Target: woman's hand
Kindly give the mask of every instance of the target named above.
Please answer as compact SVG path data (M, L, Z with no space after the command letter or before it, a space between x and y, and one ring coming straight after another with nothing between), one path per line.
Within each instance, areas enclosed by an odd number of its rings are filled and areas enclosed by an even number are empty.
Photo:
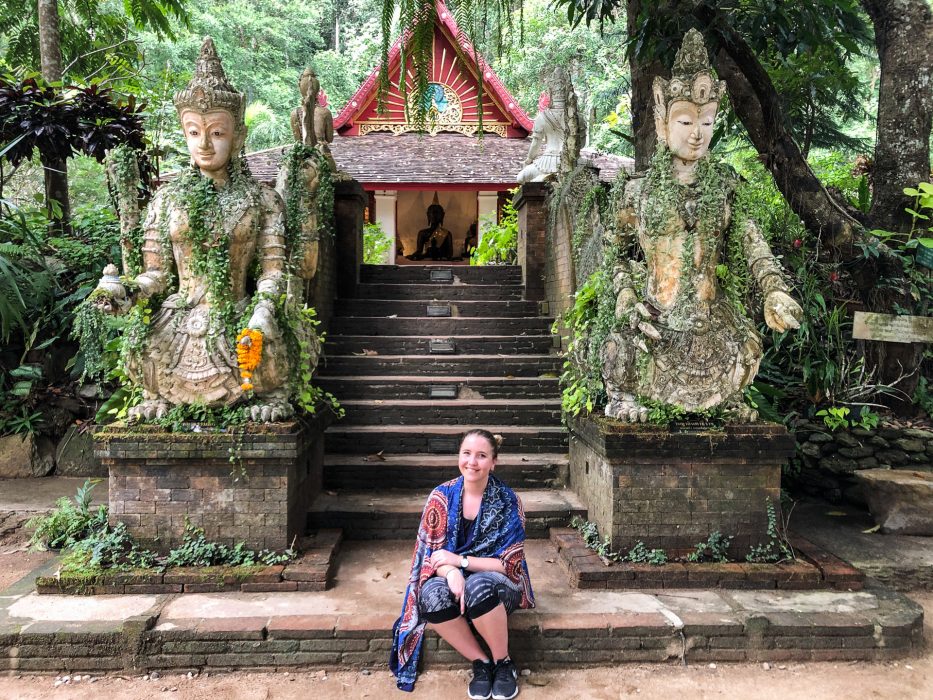
M465 580L462 572L458 569L452 569L447 573L445 578L452 595L460 602L461 615L465 613L465 598L464 594L465 584Z
M446 565L451 566L455 568L459 568L461 560L460 556L449 551L441 549L433 552L429 559L432 569L435 573L439 567Z

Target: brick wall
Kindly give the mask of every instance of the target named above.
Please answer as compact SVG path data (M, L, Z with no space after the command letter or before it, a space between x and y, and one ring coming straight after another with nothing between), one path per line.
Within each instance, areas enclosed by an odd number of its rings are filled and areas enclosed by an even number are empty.
M592 418L573 421L570 451L570 484L587 506L590 520L596 523L602 536L610 535L614 550L627 551L640 540L649 548L664 548L670 556L683 556L715 530L734 538L730 552L734 557L744 557L751 545L767 542L767 502L774 503L780 518L780 486L781 466L793 452L793 437L780 425L733 425L716 432L678 433L661 426L615 424L606 420Z
M334 312L334 299L336 295L337 268L336 251L336 232L333 231L321 237L320 244L320 260L318 273L313 281L308 298L309 305L314 307L322 324L321 330L327 330Z
M335 269L337 294L344 298L353 297L359 277L359 268L362 262L362 234L364 211L368 203L368 197L360 184L354 180L335 183L335 201L334 205L335 227Z
M576 281L572 250L572 239L573 225L566 209L562 207L552 219L554 225L547 233L547 254L545 270L545 281L546 297L549 303L549 313L556 318L560 317L572 304L576 286Z
M132 534L145 545L167 550L181 542L186 520L204 529L207 538L231 545L242 540L251 548L284 549L295 537L304 534L307 510L321 488L323 452L323 417L311 421L265 426L249 426L238 433L170 433L151 426L107 426L95 434L95 453L109 472L109 502L111 522L124 522Z
M525 288L525 299L540 301L546 300L545 287L545 275L546 257L549 253L546 246L547 232L547 198L550 192L550 186L544 183L530 183L523 185L516 196L515 205L518 215L518 262L522 269Z

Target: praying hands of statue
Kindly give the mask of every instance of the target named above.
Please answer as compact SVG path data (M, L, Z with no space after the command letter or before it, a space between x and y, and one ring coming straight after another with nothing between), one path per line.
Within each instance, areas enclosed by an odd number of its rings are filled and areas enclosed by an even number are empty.
M791 329L799 328L801 318L803 313L802 309L796 301L785 292L778 290L774 290L767 294L764 303L764 315L765 321L769 328L778 332L784 332Z

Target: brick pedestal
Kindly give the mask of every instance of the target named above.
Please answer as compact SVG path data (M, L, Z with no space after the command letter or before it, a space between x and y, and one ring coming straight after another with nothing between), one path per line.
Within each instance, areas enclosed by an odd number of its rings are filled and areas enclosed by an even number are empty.
M250 425L235 433L167 432L154 426L106 427L95 433L95 454L109 471L109 509L111 522L123 522L141 543L164 551L181 543L186 520L204 529L206 538L230 545L242 541L251 548L285 549L295 536L304 535L308 507L321 489L324 417L307 421L266 425Z
M515 208L518 213L518 263L522 269L525 288L524 298L528 300L545 301L545 268L547 224L547 198L550 192L550 186L542 182L523 184L515 199Z
M359 269L363 259L363 246L362 233L364 221L364 210L368 203L368 198L362 186L355 180L334 183L334 205L335 233L334 231L336 290L340 297L349 298L354 296L359 278Z
M794 439L783 426L773 424L727 425L721 431L677 432L661 426L619 424L599 416L575 420L571 426L570 457L570 485L588 507L589 519L597 524L601 536L611 536L613 550L626 552L640 540L649 548L662 548L671 556L684 556L716 530L727 536L735 536L729 554L741 560L752 545L767 542L767 503L772 502L780 518L780 488L781 466L794 452Z

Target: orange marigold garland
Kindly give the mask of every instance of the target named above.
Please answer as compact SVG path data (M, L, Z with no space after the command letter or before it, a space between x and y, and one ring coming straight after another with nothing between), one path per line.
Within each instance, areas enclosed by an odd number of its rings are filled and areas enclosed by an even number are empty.
M261 359L263 339L262 331L247 328L242 330L237 337L236 349L239 368L242 380L241 388L244 392L251 391L255 388L251 381L253 374ZM249 342L243 342L245 338Z

